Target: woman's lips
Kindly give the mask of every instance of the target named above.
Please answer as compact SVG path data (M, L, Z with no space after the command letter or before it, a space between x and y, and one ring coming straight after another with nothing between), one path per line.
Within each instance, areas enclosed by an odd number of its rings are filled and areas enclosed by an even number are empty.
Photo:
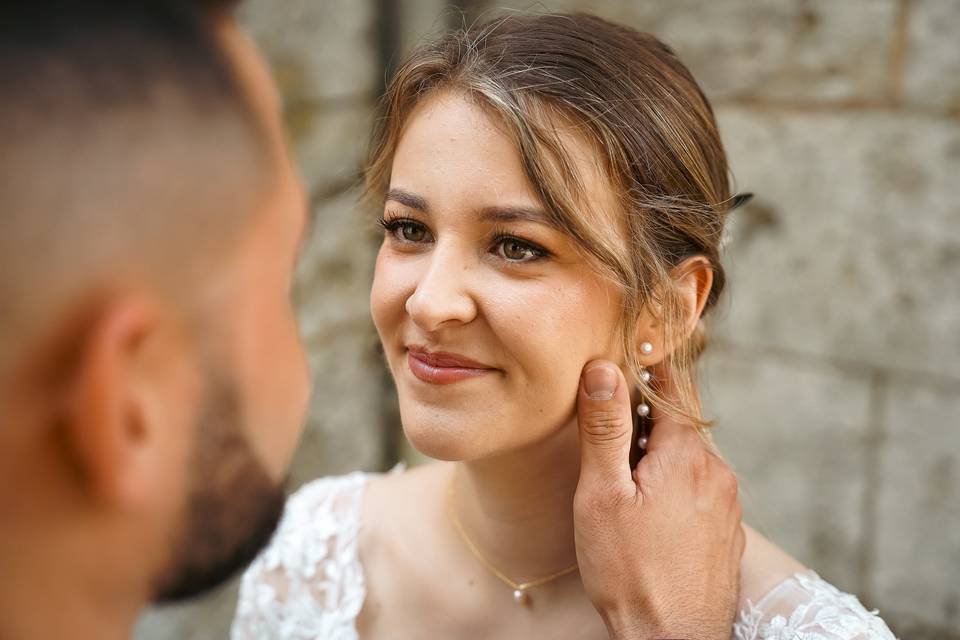
M433 353L411 347L408 351L408 365L412 373L420 380L433 384L450 384L460 381L481 376L496 370L469 359L455 354L437 352Z

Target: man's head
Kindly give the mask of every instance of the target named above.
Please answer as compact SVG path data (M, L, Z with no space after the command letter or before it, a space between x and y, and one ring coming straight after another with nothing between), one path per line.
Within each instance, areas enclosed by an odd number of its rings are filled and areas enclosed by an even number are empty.
M309 381L288 293L305 220L304 197L283 138L278 99L263 62L229 17L230 3L169 0L5 3L0 13L0 192L0 476L1 546L15 540L31 542L17 553L24 566L39 553L62 554L80 580L106 592L125 580L130 599L185 597L214 585L251 558L272 532L282 506L282 484L305 413Z

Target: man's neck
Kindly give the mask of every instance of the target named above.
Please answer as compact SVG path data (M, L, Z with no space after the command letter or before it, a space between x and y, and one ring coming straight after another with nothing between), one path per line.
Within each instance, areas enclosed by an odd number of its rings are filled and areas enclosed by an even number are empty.
M129 640L140 608L135 593L137 589L117 589L112 593L103 586L117 575L104 565L100 571L91 571L89 559L101 552L65 540L57 535L15 535L0 524L0 564L3 568L3 578L0 582L0 640L46 640L52 638L69 638L73 640Z
M516 582L535 580L573 565L576 561L573 531L573 499L579 475L579 439L576 424L572 422L546 440L520 451L496 458L457 464L453 480L452 507L470 538L487 560Z

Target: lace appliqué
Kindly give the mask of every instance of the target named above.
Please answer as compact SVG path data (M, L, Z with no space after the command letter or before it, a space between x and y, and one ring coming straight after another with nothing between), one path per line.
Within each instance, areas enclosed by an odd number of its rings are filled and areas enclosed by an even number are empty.
M735 624L733 638L737 640L897 640L875 610L867 611L855 596L841 591L821 578L814 571L796 574L776 587L755 605L747 601L747 609L741 611Z
M244 574L236 615L231 632L231 640L358 640L356 621L366 597L366 587L357 548L363 497L368 475L358 472L346 476L325 478L306 485L289 499L282 521L272 542ZM740 612L733 629L733 640L897 640L875 611L867 611L855 596L842 592L810 571L796 574L775 587L755 604L748 601L746 609Z
M238 606L231 632L231 640L357 640L355 621L362 607L366 592L364 578L357 553L357 540L363 493L367 478L365 474L357 472L346 476L324 478L306 485L289 499L283 518L271 543L243 575Z

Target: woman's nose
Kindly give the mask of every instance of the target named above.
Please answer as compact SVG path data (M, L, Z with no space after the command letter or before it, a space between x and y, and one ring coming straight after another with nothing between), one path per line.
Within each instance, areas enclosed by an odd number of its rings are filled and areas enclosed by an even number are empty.
M473 267L466 258L458 255L455 248L442 248L438 246L427 258L428 262L416 285L414 292L406 300L405 309L417 326L425 331L435 331L449 325L468 323L475 318L477 311L475 301L469 291L467 277Z

